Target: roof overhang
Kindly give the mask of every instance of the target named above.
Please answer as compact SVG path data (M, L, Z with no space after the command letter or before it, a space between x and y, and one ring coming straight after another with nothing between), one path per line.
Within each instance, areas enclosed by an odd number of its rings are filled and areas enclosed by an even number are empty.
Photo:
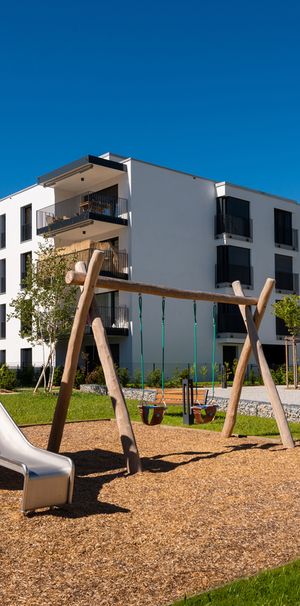
M70 192L79 193L89 191L93 191L101 181L107 181L122 173L127 171L126 165L115 161L105 159L92 155L88 155L82 158L43 175L38 178L37 183L45 187L56 187Z

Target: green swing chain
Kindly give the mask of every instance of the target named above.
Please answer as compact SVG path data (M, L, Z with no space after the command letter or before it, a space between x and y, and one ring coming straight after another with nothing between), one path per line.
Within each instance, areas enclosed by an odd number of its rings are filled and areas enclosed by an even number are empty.
M162 300L162 362L161 379L162 399L164 400L165 379L165 297L163 297Z
M145 382L144 363L144 359L143 338L143 329L142 308L142 296L143 295L139 294L139 311L140 333L140 360L141 374L142 396L142 401L144 398L144 386Z
M217 307L215 303L213 305L213 315L212 313L213 321L213 337L212 358L212 397L214 397L215 383L215 363L216 343L216 325Z
M196 399L197 401L198 391L198 386L197 365L197 306L196 301L193 302L194 320L194 383L196 387Z

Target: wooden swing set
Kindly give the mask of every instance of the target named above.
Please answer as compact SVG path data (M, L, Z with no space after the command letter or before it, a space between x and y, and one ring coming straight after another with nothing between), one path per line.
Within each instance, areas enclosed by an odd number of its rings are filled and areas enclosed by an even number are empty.
M257 331L261 322L276 280L268 278L258 298L245 297L239 281L232 283L234 295L186 290L99 276L100 270L105 258L105 253L95 249L87 270L82 262L75 263L75 271L67 272L66 283L70 285L77 285L81 287L81 293L76 310L67 349L64 370L48 443L48 450L55 452L59 451L75 378L87 317L89 316L98 353L105 377L108 393L111 398L128 472L132 474L142 471L141 463L134 434L125 400L111 354L106 332L100 316L94 294L95 287L110 290L116 290L196 301L205 301L225 303L238 305L246 326L247 334L235 373L231 395L222 432L223 437L230 438L234 427L243 383L251 352L253 351L261 372L262 378L268 393L283 445L287 448L293 448L294 444L280 398L270 372ZM256 306L253 316L250 306Z

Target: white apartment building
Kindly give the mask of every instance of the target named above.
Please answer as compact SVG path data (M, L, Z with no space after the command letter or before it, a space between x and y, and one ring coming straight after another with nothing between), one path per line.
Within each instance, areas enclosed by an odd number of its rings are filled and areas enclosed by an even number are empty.
M66 247L66 252L75 249L87 250L92 242L106 249L106 260L101 273L129 280L151 282L180 288L230 292L232 280L240 279L246 295L258 296L267 277L277 278L272 303L288 293L298 293L298 269L299 265L298 232L300 225L300 206L294 201L224 182L217 182L194 175L107 153L99 157L88 156L39 177L35 185L0 200L0 362L13 366L43 365L42 347L32 348L26 340L20 338L18 320L6 320L11 299L16 295L26 268L26 259L34 254L40 240L50 238L57 247ZM139 366L140 345L138 297L121 291L107 292L99 291L98 300L116 362L132 371ZM193 364L193 302L166 300L166 371ZM237 306L218 305L217 324L216 362L220 364L238 357L244 338L244 328ZM161 302L158 297L143 296L144 350L146 371L161 363ZM284 359L283 337L286 333L283 323L275 319L269 308L260 331L269 363L281 363ZM197 303L199 364L207 364L211 361L212 343L212 304ZM89 356L91 364L97 360L91 332L87 326L83 349ZM57 364L63 364L65 347L63 342L57 350Z

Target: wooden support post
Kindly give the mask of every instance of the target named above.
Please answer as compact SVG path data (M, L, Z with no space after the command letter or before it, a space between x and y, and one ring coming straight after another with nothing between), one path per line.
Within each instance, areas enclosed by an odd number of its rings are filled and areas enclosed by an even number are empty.
M247 336L239 358L233 382L230 398L222 431L222 436L228 438L231 436L233 431L236 420L238 405L246 371L249 361L251 353L251 344L248 334ZM275 283L275 279L268 278L265 283L258 300L257 306L254 315L254 320L256 328L259 328ZM235 281L232 286L234 287Z
M112 357L105 329L99 313L95 297L93 297L89 312L92 324L92 329L100 361L102 366L109 395L111 399L115 415L123 451L126 459L127 471L132 474L142 471L141 463L130 418L119 380ZM86 272L85 264L79 261L76 265L76 270Z
M51 429L48 445L48 450L55 452L59 451L68 409L74 383L76 373L80 350L82 343L87 317L94 293L94 288L105 256L104 252L94 251L90 262L83 289L75 312L74 319L67 350L63 375Z
M277 423L283 445L287 448L294 448L294 444L287 421L279 395L274 382L264 354L262 345L260 341L252 314L250 308L247 306L240 306L240 310L246 325L252 348L253 351L259 365L262 377L269 396L270 402L272 406L275 419ZM244 293L239 282L235 282L233 285L233 289L236 295L240 296Z

